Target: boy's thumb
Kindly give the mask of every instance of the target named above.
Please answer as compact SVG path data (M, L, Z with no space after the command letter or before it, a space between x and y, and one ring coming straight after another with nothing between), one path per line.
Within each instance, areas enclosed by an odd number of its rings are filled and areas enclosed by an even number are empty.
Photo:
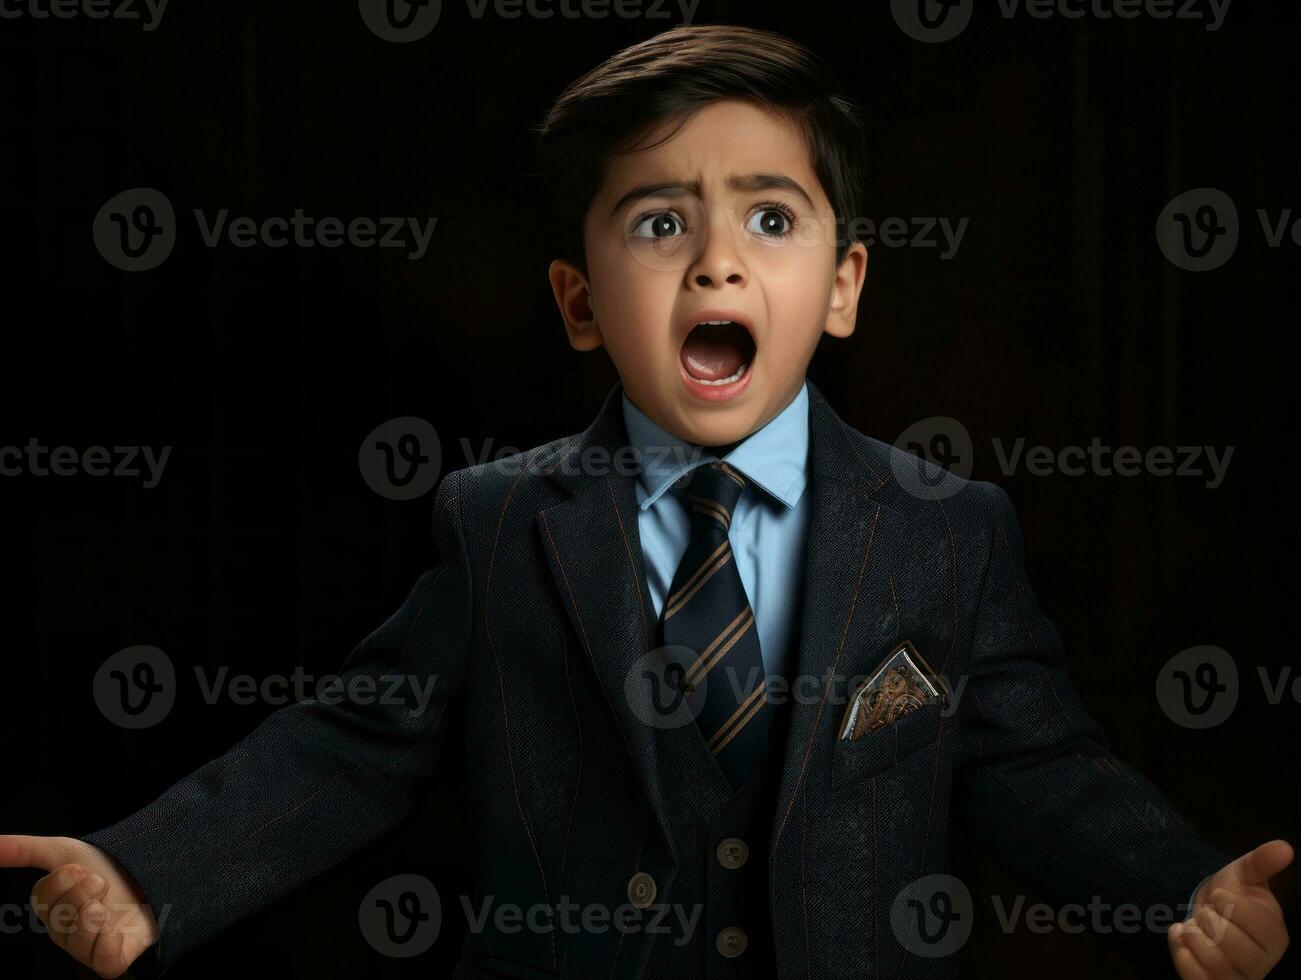
M1263 844L1239 858L1239 876L1245 884L1265 885L1271 877L1286 868L1293 860L1293 849L1287 841L1276 839Z

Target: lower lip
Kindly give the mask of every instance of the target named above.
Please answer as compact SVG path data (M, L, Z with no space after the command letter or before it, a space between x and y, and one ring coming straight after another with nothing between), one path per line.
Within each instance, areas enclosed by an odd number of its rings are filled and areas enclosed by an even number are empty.
M727 401L740 395L748 386L754 370L754 355L752 354L745 371L740 378L725 385L713 385L705 384L690 375L679 359L679 370L685 386L689 392L700 400L714 402Z

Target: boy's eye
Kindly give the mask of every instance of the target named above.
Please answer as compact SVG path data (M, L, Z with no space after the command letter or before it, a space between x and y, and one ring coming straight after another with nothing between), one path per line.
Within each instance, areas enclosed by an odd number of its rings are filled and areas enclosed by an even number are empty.
M633 237L640 237L661 239L671 237L676 233L680 233L682 224L675 214L668 212L660 212L646 217L639 221L633 228L631 233Z
M768 237L783 237L789 233L794 223L793 215L786 208L773 205L760 207L752 217L746 229L756 234Z
M788 237L796 223L794 212L788 206L775 202L759 206L747 223L747 230L754 234L770 238ZM674 212L664 211L647 215L636 222L630 233L630 237L663 240L685 235L685 224Z

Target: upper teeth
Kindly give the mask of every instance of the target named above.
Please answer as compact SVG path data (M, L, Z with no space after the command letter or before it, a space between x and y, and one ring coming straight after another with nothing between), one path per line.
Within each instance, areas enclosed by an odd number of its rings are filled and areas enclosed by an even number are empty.
M703 321L696 326L705 325L723 325L734 322L729 320L717 320L713 321Z

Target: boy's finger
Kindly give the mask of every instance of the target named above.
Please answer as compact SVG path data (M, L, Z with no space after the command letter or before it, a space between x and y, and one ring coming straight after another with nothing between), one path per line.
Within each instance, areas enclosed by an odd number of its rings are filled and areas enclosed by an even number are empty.
M1217 888L1212 896L1212 907L1239 928L1265 951L1267 958L1277 959L1276 951L1280 952L1287 947L1288 937L1286 926L1279 911L1265 907L1262 903L1236 895L1228 889Z
M74 929L69 935L66 950L74 959L85 965L89 965L93 948L101 930L107 923L110 914L103 903L91 896L80 906Z
M1205 933L1195 920L1189 920L1179 924L1179 937L1185 948L1189 950L1198 964L1212 977L1219 978L1241 977L1224 951L1213 938Z
M54 906L80 882L87 872L78 865L71 864L63 866L39 880L33 888L31 895L31 901L38 917L46 926L50 927L50 913Z
M29 867L52 871L67 861L66 851L59 843L60 839L27 835L0 835L0 867Z
M1212 980L1211 976L1200 964L1192 952L1187 946L1186 935L1182 928L1172 928L1168 934L1172 961L1181 980Z
M1270 954L1258 941L1246 933L1240 925L1231 921L1208 904L1197 911L1195 918L1201 929L1217 943L1234 966L1245 975L1261 975L1270 964Z
M37 880L33 885L31 894L34 900L38 899L47 906L55 899L71 888L86 871L81 865L74 863L61 865Z
M128 965L125 961L124 948L124 937L121 931L112 925L100 932L96 939L88 965L99 977L118 977L125 971Z
M1272 923L1281 928L1285 928L1281 909L1277 905L1276 901L1259 899L1224 886L1217 886L1208 897L1208 902L1233 921L1238 922L1253 932L1261 924Z
M70 952L73 939L83 927L80 920L88 902L98 898L107 890L102 876L83 874L75 885L52 903L49 910L50 920L47 924L51 936L59 946Z

